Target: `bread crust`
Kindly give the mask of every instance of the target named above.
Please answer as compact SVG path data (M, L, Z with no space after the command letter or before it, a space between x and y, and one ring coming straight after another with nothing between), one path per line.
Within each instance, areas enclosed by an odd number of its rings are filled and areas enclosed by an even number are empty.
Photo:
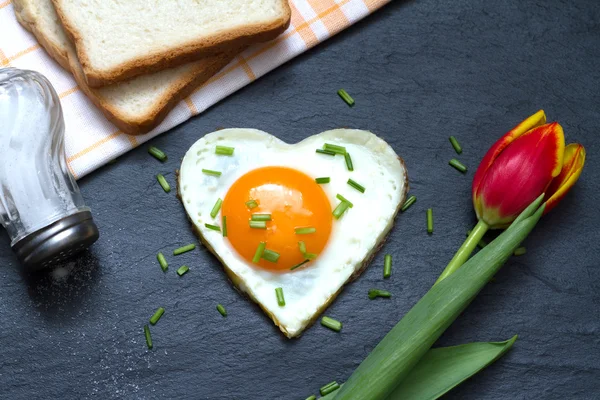
M279 322L276 317L272 314L249 293L239 288L238 282L242 279L230 270L210 244L206 241L201 233L190 218L187 212L185 213L195 235L203 245L206 248L218 259L229 279L238 291L258 305L287 338L297 338L308 328L313 325L322 313L336 298L343 290L345 286L357 279L371 262L376 253L382 248L394 224L396 217L405 201L409 190L409 183L408 174L404 160L400 157L397 158L404 169L404 174L403 178L406 183L400 195L400 201L393 215L392 221L387 228L381 239L371 250L360 266L338 290L328 298L321 308L298 334L294 335L290 334ZM179 170L176 170L176 197L183 203L180 188L180 177Z
M123 63L108 70L99 70L94 68L91 63L79 32L70 22L66 16L62 7L62 0L52 0L58 15L68 36L75 45L77 56L82 67L87 84L91 87L99 87L109 85L141 75L161 71L167 68L171 68L209 56L228 51L233 48L241 48L259 42L264 42L274 39L287 29L291 21L291 8L287 0L282 0L286 14L281 18L269 24L255 24L242 28L221 32L199 40L186 43L168 51L151 53Z
M200 85L205 82L224 66L228 64L237 52L223 53L209 57L200 61L194 69L183 75L177 81L159 100L151 111L138 118L132 118L124 114L100 94L98 90L88 86L82 70L75 55L67 50L50 41L38 27L36 19L28 13L25 5L19 0L13 0L15 14L18 21L22 26L33 34L42 46L64 69L73 74L75 80L80 88L109 121L113 123L122 132L133 135L139 135L144 134L156 127L181 100L189 95Z

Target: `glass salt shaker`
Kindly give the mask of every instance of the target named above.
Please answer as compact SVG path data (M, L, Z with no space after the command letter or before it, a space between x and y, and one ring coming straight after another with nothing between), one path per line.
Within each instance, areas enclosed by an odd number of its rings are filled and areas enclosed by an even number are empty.
M48 80L38 72L8 68L0 69L0 221L5 228L11 240L11 246L23 266L28 270L37 270L54 264L88 247L98 239L99 234L89 209L85 204L74 178L67 168L64 144L64 122L59 98Z

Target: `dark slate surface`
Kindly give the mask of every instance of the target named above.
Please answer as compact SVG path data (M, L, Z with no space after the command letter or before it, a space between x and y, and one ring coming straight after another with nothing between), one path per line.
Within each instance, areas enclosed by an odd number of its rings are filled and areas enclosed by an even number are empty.
M344 381L383 336L427 290L475 221L470 202L470 184L477 162L495 139L522 119L541 108L564 126L568 142L581 141L589 154L583 177L559 208L543 219L526 243L528 254L512 259L438 342L440 346L521 336L507 356L448 395L453 399L595 399L600 397L600 242L598 197L600 193L600 4L596 1L444 1L424 0L405 3L397 1L335 38L282 67L197 117L151 142L168 152L170 160L162 165L146 154L146 144L79 182L103 236L89 252L68 266L75 270L69 278L23 276L10 250L6 232L0 231L0 397L7 399L57 398L142 399L175 398L204 399L303 399L331 380ZM172 259L173 266L188 264L192 271L180 279L172 268L164 275L155 261L155 254L195 241L175 194L164 194L153 176L160 171L174 185L174 171L187 148L202 135L219 127L256 127L294 142L321 131L343 125L372 130L387 140L406 161L417 204L400 217L388 241L361 278L347 288L327 312L345 323L341 335L313 325L299 340L286 340L256 306L233 290L216 261L204 248ZM453 133L465 148L461 160L471 168L465 177L449 167L446 161L455 156L446 138ZM147 351L141 327L159 305L168 311L152 330L156 349ZM390 301L369 301L365 295L370 287L387 288L395 294ZM381 279L383 254L389 252L395 257L394 275L388 282ZM429 238L425 232L425 208L435 207L435 233ZM342 86L356 98L357 106L350 110L334 93ZM225 320L214 310L217 302L225 304L230 316Z

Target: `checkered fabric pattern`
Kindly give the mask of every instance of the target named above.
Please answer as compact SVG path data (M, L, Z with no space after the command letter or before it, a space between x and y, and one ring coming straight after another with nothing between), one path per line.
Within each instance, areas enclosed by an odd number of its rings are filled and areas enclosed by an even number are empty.
M235 58L232 62L174 108L161 124L147 134L140 136L132 136L122 133L104 117L86 97L78 87L72 76L51 59L36 41L35 37L20 26L15 17L11 0L0 0L0 67L13 67L39 71L50 80L60 97L66 123L66 150L69 167L75 177L79 178L154 137L198 114L227 96L275 68L332 36L386 4L389 0L290 0L292 15L290 28L274 41L249 48Z

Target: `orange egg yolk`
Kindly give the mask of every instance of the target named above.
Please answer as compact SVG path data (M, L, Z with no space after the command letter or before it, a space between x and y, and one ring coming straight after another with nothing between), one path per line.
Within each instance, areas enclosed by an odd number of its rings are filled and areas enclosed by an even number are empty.
M227 237L234 249L251 264L260 242L266 242L266 249L276 252L280 255L276 262L271 262L261 258L255 265L267 270L284 272L305 260L304 254L300 251L299 242L303 241L309 253L320 254L326 246L332 227L332 210L328 199L322 188L310 177L294 169L281 167L264 167L249 172L238 179L227 192L221 208L222 216L226 216ZM266 229L251 228L249 223L253 214L271 214L271 220L266 222ZM304 234L297 234L295 229L311 227L316 229L314 233ZM251 208L245 203L253 199L259 206Z

